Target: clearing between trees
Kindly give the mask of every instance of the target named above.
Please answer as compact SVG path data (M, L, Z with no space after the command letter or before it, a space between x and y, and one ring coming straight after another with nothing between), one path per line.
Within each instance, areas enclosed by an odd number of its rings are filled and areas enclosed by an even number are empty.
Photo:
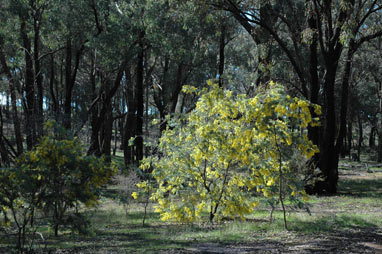
M180 253L382 253L382 165L367 161L363 158L362 162L354 162L344 159L340 164L339 194L331 196L310 197L309 206L310 214L305 211L288 209L288 221L289 231L284 230L281 210L274 212L272 224L269 220L270 209L265 203L260 203L253 216L246 221L236 220L225 220L213 224L205 223L185 224L162 222L158 214L153 212L152 204L148 204L144 227L142 225L145 203L143 199L141 203L130 200L124 200L135 190L126 188L139 180L132 173L128 177L120 176L116 179L117 185L105 192L101 202L101 206L86 212L91 221L91 226L86 236L80 236L68 230L62 230L56 238L44 220L39 221L40 225L38 229L44 236L45 241L36 238L33 244L34 253ZM11 242L15 240L12 235L1 234L0 253L13 253Z

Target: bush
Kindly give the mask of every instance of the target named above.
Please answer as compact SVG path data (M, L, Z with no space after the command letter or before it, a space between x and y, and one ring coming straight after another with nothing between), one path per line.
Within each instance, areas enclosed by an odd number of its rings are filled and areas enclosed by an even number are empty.
M142 164L143 169L153 167L152 176L153 182L146 181L137 185L144 190L155 188L150 198L156 202L156 210L163 220L174 219L181 221L191 222L201 217L203 213L208 212L210 222L216 217L243 217L252 212L257 203L254 193L260 193L270 199L298 198L306 195L303 189L303 177L295 172L291 166L292 155L297 152L307 160L319 150L308 140L306 126L318 124L318 119L312 119L310 113L310 104L306 101L286 95L283 87L272 83L268 89L259 89L255 98L249 98L245 95L234 96L232 92L220 88L210 83L209 90L204 89L194 111L187 115L185 119L174 119L170 127L164 132L160 141L160 151L164 156L160 159L156 157L147 157ZM195 92L195 88L186 87L186 91ZM318 114L321 108L314 105L315 110ZM137 197L137 193L132 194Z
M90 207L97 204L101 189L111 178L117 172L115 167L105 162L104 158L99 158L92 156L86 156L83 147L78 139L73 137L64 129L54 122L47 122L46 127L47 135L42 138L34 150L26 152L17 159L15 168L1 170L0 175L0 210L6 215L8 210L13 216L4 216L8 218L12 217L19 230L19 236L24 239L17 244L21 249L25 241L25 234L28 223L33 224L33 215L36 209L43 211L51 221L56 237L58 234L59 226L70 223L79 223L79 216L78 212L81 204ZM86 223L82 225L70 225L74 228L80 228L83 232L83 227ZM70 210L75 211L75 216L66 214Z

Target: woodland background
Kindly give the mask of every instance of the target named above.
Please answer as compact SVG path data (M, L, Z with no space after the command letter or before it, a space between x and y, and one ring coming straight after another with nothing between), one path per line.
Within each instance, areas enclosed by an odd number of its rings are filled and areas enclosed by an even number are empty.
M0 41L1 87L1 165L8 165L24 151L32 149L43 132L43 123L50 119L54 119L84 139L89 154L109 156L123 150L125 165L138 164L149 149L145 149L144 141L156 139L166 127L165 115L185 113L193 109L196 99L181 92L183 84L202 86L211 78L221 85L238 93L252 94L256 87L273 80L286 85L290 94L304 98L323 107L322 126L309 129L310 139L320 147L320 154L316 156L317 164L326 180L312 192L335 193L338 177L338 157L355 152L358 159L363 145L367 145L377 161L382 161L382 142L375 141L381 138L381 38L381 2L365 0L338 1L125 1L89 0L85 1L5 0L0 3L1 20ZM155 117L161 120L160 130L153 128L150 123ZM135 136L134 146L129 146L128 141Z

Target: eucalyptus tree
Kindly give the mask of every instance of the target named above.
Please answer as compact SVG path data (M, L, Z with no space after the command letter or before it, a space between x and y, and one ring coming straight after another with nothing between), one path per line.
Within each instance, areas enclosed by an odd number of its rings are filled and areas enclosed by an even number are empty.
M382 39L378 38L371 43L362 47L356 55L355 58L354 64L358 70L354 72L353 79L358 77L358 86L356 86L354 92L358 98L357 99L357 109L363 117L364 121L370 126L369 141L369 145L372 152L376 148L377 155L376 160L381 163L382 159L382 130L381 132L382 124L382 77L381 64L380 60L382 56L381 49L382 51ZM378 136L378 147L375 146L375 137ZM352 107L354 104L352 99ZM363 75L360 79L359 77Z
M351 71L352 58L362 44L382 35L380 24L381 1L376 0L346 1L322 1L318 0L304 1L259 1L249 0L243 1L221 0L207 1L216 8L232 13L238 22L251 34L254 40L259 32L258 28L265 29L276 42L285 54L297 77L302 96L306 97L313 103L323 102L324 113L322 118L323 127L310 129L310 137L316 144L320 143L319 167L326 181L316 184L314 192L322 192L335 193L338 179L338 158L346 131L346 122L349 78ZM338 70L343 58L345 61L341 84L340 126L337 131L335 88L339 85L336 80L340 74ZM268 15L261 15L265 7ZM301 52L306 52L306 57L302 57ZM295 19L300 16L305 19ZM268 18L273 18L271 23Z
M159 111L161 122L161 132L166 128L165 115L187 111L193 107L192 96L181 93L182 85L189 84L196 86L204 85L207 79L214 79L222 86L227 83L228 77L225 73L227 58L229 58L226 53L227 47L237 32L237 25L229 15L222 13L218 15L211 13L211 9L202 8L191 1L186 2L176 1L155 1L154 5L156 13L160 13L152 23L152 31L161 31L148 35L152 52L152 57L155 61L156 65L152 72L152 77L153 97L155 105ZM190 106L187 102L191 102Z
M22 96L26 122L25 127L27 146L30 150L36 140L36 117L37 109L41 108L35 104L35 83L38 87L40 96L42 89L42 78L40 70L39 41L40 33L39 35L40 25L44 4L39 5L34 1L6 1L2 3L2 16L7 19L3 20L4 28L2 32L0 40L1 48L1 60L2 68L8 80L11 95L17 148L18 152L22 152L23 148L19 118L16 103L17 98L16 91L16 85L19 85L19 92ZM17 46L10 50L6 39L10 39ZM16 81L16 75L19 76L20 83Z

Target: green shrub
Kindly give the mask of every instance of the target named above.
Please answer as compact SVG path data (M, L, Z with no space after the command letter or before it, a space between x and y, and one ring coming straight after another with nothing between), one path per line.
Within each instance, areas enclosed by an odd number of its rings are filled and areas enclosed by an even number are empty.
M19 238L18 245L21 250L24 246L26 233L28 229L28 224L33 227L33 216L37 209L45 213L50 220L57 237L60 225L67 225L83 233L83 228L86 223L79 215L80 205L91 207L97 205L101 188L109 182L111 178L116 172L116 167L105 162L104 158L99 158L92 156L86 156L83 146L77 138L73 138L67 131L54 122L46 122L46 128L47 135L41 138L35 149L27 152L17 158L15 167L11 169L4 169L0 171L0 210L9 221L10 217L19 230ZM75 211L70 215L68 211Z
M311 105L319 113L321 107L312 105L307 101L290 97L281 85L271 83L269 89L260 89L254 98L249 98L245 95L235 95L230 91L224 90L211 83L209 89L203 91L195 109L183 119L174 119L171 125L163 134L160 141L160 152L164 157L147 157L142 164L143 169L153 168L152 175L153 181L146 181L137 185L145 192L151 192L151 199L157 202L156 211L160 213L163 220L173 219L190 222L200 218L203 214L208 213L211 222L214 218L244 216L251 213L258 202L254 197L254 193L263 194L267 199L280 200L283 205L283 199L297 199L306 196L302 183L303 179L292 165L293 154L298 153L305 160L314 155L318 150L307 137L307 126L318 124L318 119L312 119L310 113ZM187 87L188 91L195 92L195 88ZM138 193L132 193L137 199Z

